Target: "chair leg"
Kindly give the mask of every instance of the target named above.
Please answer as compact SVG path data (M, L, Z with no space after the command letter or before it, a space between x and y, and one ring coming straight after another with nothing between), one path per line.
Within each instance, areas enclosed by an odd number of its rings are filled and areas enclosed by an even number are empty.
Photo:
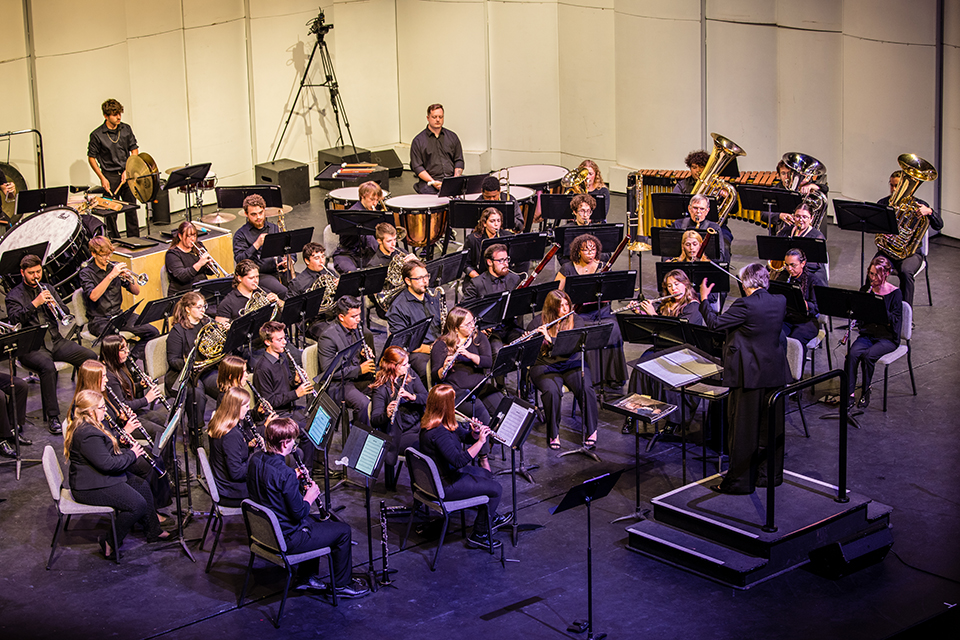
M338 606L338 597L336 589L335 580L335 568L334 563L333 554L332 552L328 554L327 553L330 576L330 583L333 587L331 591L332 595L332 603L334 607Z
M63 526L63 531L67 530L72 516L71 515L67 515Z
M406 532L400 547L401 552L404 549L410 533L412 529L413 520L415 515L418 510L420 505L419 501L415 499L411 511Z
M287 563L287 575L285 585L277 615L274 623L276 628L280 629L280 622L285 605L292 576L292 567ZM334 589L335 591L335 584Z
M461 533L463 538L466 539L468 536L466 526L465 513L464 509L460 511L461 523Z
M912 364L912 358L911 351L908 346L907 357L908 369L910 376L911 383L912 387L913 395L916 396L917 392Z
M884 369L884 375L883 396L882 411L885 412L887 411L887 400L888 380L888 376L889 364Z
M444 521L434 560L431 567L431 571L436 571L438 564L439 556L443 545L449 522L449 513L444 510Z
M120 563L120 553L116 529L115 517L115 513L111 513L111 524L112 536L114 545L113 546L116 564L119 565Z
M930 288L929 271L929 264L924 265L927 267L924 271L925 276L928 299L929 306L933 307L932 296L932 292ZM924 258L924 259L926 263L926 258Z
M208 517L198 550L202 551L204 547L207 536L211 526L211 523L215 516L214 508L212 507L209 513Z
M488 535L488 541L489 551L490 555L494 555L494 533L492 529L492 519L493 517L489 508L487 508L487 515L488 525L487 529Z
M219 540L224 524L222 517L218 517L216 522L213 526L214 530L214 537L205 571L206 574L210 572Z
M805 418L801 401L800 392L797 392L796 397L798 408L803 426L804 430L805 437L809 438L810 436Z
M59 535L61 530L61 525L63 521L63 515L58 512L58 519L51 545L51 550L46 567L47 571L51 569L54 554L57 547Z
M238 608L241 608L243 606L243 602L248 585L250 574L251 574L255 555L251 552L246 572L244 581L238 600Z

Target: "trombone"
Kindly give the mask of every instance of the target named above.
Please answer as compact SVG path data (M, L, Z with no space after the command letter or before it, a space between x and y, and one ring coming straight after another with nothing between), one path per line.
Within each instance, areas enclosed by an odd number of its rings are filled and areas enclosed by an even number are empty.
M199 240L194 245L194 251L198 258L202 259L206 255L210 257L208 264L213 270L215 277L221 278L226 277L231 277L233 274L227 272L212 256Z
M6 322L0 321L0 334L10 333L14 333L21 330L21 323L11 324Z

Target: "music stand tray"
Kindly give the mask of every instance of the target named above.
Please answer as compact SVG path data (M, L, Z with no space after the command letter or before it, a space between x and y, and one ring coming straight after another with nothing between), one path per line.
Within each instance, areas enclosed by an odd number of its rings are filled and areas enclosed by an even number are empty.
M203 163L183 167L171 173L166 183L163 187L167 191L180 187L187 187L198 183L204 180L209 172L212 163Z
M273 311L272 304L240 316L231 322L225 340L224 353L229 354L234 352L240 347L251 342L254 336L258 334L260 327L268 320Z
M143 326L162 319L165 332L168 326L169 319L172 315L173 308L185 291L175 295L159 299L148 301L143 310L138 317L135 326Z
M305 245L311 241L314 229L313 227L309 227L267 234L261 247L260 256L262 260L300 253Z
M460 306L470 311L474 316L478 328L482 330L488 328L496 327L504 321L504 315L511 292L501 292L492 294L466 302L462 302Z
M326 370L319 375L316 381L315 388L320 392L325 391L336 376L335 375L342 367L344 362L352 361L355 356L360 350L365 341L361 338L338 352Z
M653 218L661 220L676 220L688 217L688 205L694 194L661 192L651 194L651 200L653 211ZM710 208L706 220L717 223L719 222L718 204L715 197L708 197Z
M335 300L345 295L373 295L382 291L386 280L388 265L367 268L341 274L334 297Z
M41 263L45 263L47 252L49 248L49 241L43 241L43 242L25 247L11 249L4 251L0 258L0 274L7 275L11 277L20 277L21 281L23 276L20 276L20 263L24 256L29 255L37 256L41 261Z
M768 289L771 294L781 295L785 297L787 301L787 310L795 313L807 315L805 300L803 294L799 286L779 281L770 280Z
M232 289L233 279L232 275L227 277L211 279L197 282L194 286L193 290L203 295L206 300L215 299L217 303Z
M685 343L682 327L683 320L676 318L661 316L652 316L624 312L615 314L624 342L635 344L649 344L659 349Z
M756 235L759 260L766 260L783 261L788 250L794 248L802 250L808 262L815 263L826 263L828 259L826 241L821 238L806 238L782 236L774 236Z
M17 193L16 208L16 215L21 216L39 211L48 207L54 207L67 206L69 194L69 186L63 186L61 187L55 187L21 191Z
M121 330L120 327L125 326L135 311L139 306L141 301L137 301L128 309L110 318L102 331L95 341L94 346L100 344L107 335L114 334L120 334Z
M47 324L8 333L0 334L0 354L7 358L11 380L14 378L16 359L23 355L37 350L42 347L44 334L48 328ZM0 464L16 463L16 478L19 482L23 462L40 462L40 460L26 460L22 458L20 440L14 433L13 441L15 452L15 460L0 461ZM11 383L9 390L8 408L13 413L11 422L15 432L18 428L19 417L17 413L17 404L13 401L14 388Z
M571 202L575 194L561 194L541 193L540 200L541 215L543 220L554 220L555 223L562 220L571 219L575 217L571 209Z
M743 210L762 211L770 213L793 212L804 199L802 194L787 190L781 187L774 187L757 185L737 184L736 188Z

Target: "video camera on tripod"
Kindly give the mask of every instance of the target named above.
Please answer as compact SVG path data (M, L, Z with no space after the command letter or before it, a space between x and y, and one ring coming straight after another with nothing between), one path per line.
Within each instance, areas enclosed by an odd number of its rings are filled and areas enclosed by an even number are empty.
M317 17L307 23L308 28L309 26L308 35L316 35L319 42L323 42L325 35L335 26L331 24L325 24L325 18L323 10L321 8Z

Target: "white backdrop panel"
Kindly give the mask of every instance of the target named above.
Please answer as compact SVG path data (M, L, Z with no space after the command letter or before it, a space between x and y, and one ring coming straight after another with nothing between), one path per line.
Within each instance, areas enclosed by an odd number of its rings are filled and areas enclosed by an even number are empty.
M777 0L776 9L776 21L778 25L801 29L839 31L842 27L842 11L843 3L832 0L804 0L800 3L796 0Z
M931 44L935 43L936 0L843 0L843 30L845 34L876 40L900 43Z
M181 10L182 0L153 0L146 2L139 0L124 0L126 20L126 37L132 39L138 37L164 33L183 28L183 16ZM158 56L157 60L160 64L164 64L164 59Z
M25 27L22 0L0 0L0 13L3 17L4 31L4 37L0 39L0 62L4 62L17 59L26 55L25 34ZM5 90L5 94L10 93ZM7 87L12 85L3 85Z
M615 0L615 9L618 14L630 15L638 17L668 20L699 20L700 14L700 0Z
M182 0L183 25L188 29L216 24L239 19L244 17L244 0L204 0L200 1Z
M707 0L706 12L708 19L748 23L770 24L776 22L776 4L766 0Z
M39 187L36 170L36 136L32 134L21 134L0 141L0 161L7 162L16 167L23 176L29 188L34 189ZM4 99L0 101L0 127L4 131L16 131L34 128L30 96L26 91L5 92ZM0 63L0 87L29 87L27 59L21 59Z
M125 41L126 37L125 7L114 0L45 0L41 1L31 0L34 35L34 44L38 58L42 57L109 47ZM102 18L109 15L115 17L109 21Z

